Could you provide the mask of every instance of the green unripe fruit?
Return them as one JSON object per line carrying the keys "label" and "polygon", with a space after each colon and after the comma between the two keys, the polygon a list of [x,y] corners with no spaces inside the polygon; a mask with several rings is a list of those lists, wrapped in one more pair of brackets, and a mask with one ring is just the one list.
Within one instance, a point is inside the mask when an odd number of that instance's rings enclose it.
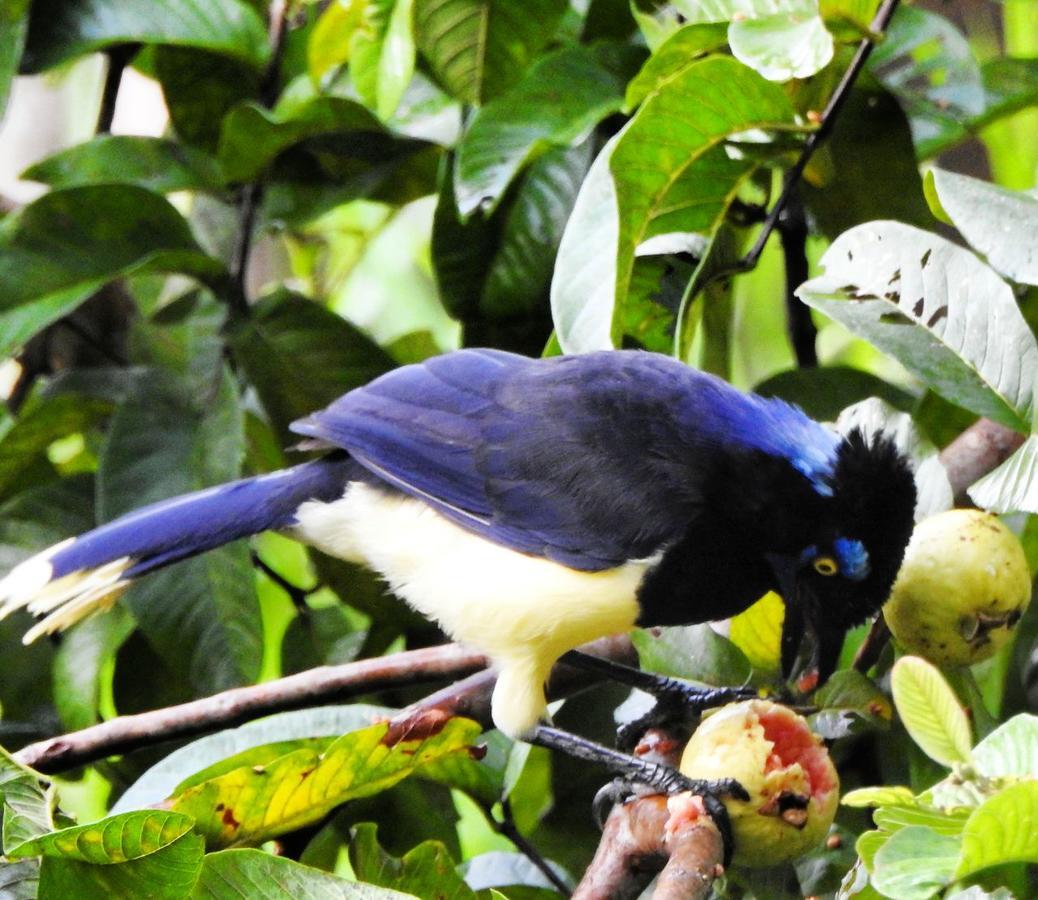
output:
{"label": "green unripe fruit", "polygon": [[736,778],[751,796],[748,802],[726,797],[724,802],[731,821],[734,840],[733,864],[751,867],[766,867],[792,860],[822,843],[833,821],[839,800],[839,779],[822,739],[812,733],[805,718],[781,705],[763,700],[751,700],[730,705],[705,719],[685,748],[679,769],[692,778],[713,779]]}
{"label": "green unripe fruit", "polygon": [[1028,606],[1031,595],[1031,579],[1024,552],[1017,537],[994,515],[975,510],[950,510],[931,517],[918,524],[906,550],[905,558],[883,614],[890,630],[901,647],[940,666],[968,666],[988,658],[1009,640],[1012,630]]}

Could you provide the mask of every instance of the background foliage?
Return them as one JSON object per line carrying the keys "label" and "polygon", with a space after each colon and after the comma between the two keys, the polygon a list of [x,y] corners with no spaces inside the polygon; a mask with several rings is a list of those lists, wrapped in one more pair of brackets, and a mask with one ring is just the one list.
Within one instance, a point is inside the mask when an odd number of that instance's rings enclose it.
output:
{"label": "background foliage", "polygon": [[[87,54],[104,54],[108,70],[95,136],[38,161],[21,176],[46,188],[0,221],[0,358],[17,359],[0,423],[0,567],[146,502],[285,464],[294,456],[286,424],[392,367],[462,345],[490,345],[536,355],[622,346],[665,352],[759,392],[787,397],[818,417],[848,419],[895,426],[920,463],[921,515],[949,506],[952,492],[934,454],[981,415],[1028,436],[1035,420],[1038,202],[1032,193],[1038,156],[1038,11],[1030,0],[901,5],[753,270],[736,267],[877,11],[875,0],[526,0],[294,0],[0,0],[0,109],[17,73],[61,73]],[[522,834],[574,882],[598,842],[588,808],[603,775],[454,719],[439,735],[388,746],[380,717],[426,692],[411,686],[345,705],[282,714],[181,746],[144,749],[48,779],[0,756],[3,821],[0,896],[227,896],[231,888],[255,897],[552,896],[557,893],[505,834]],[[1022,821],[1036,809],[1034,652],[1038,615],[1028,615],[1014,645],[969,673],[895,667],[893,716],[889,649],[869,679],[845,667],[816,698],[815,728],[832,740],[845,787],[903,786],[854,795],[838,821],[842,841],[785,870],[734,874],[714,888],[731,896],[1005,896],[1031,893],[1038,846]],[[21,647],[26,618],[0,623],[0,742],[11,751],[42,737],[315,667],[426,645],[441,637],[362,573],[269,535],[171,568],[134,586],[121,607],[51,642]],[[776,668],[779,603],[768,598],[732,623],[727,639],[704,627],[635,636],[643,666],[712,683],[769,682]],[[975,503],[1009,514],[1037,564],[1035,437],[970,491]],[[114,101],[126,66],[159,83],[170,123],[163,138],[110,134]],[[618,692],[602,687],[562,706],[557,720],[608,741]],[[985,791],[941,805],[933,794],[966,766],[980,772]],[[938,685],[913,703],[910,677]]]}

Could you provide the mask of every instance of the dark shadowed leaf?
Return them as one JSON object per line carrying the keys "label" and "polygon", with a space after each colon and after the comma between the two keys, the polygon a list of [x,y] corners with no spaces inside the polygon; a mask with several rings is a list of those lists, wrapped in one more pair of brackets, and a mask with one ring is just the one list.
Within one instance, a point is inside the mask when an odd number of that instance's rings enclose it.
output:
{"label": "dark shadowed leaf", "polygon": [[246,371],[284,445],[296,440],[287,429],[291,422],[325,406],[349,390],[366,383],[394,367],[393,359],[343,318],[308,298],[280,290],[257,303],[248,320],[237,325],[231,336],[235,357]]}
{"label": "dark shadowed leaf", "polygon": [[426,841],[411,850],[401,858],[393,857],[379,845],[375,825],[371,823],[363,823],[352,828],[349,850],[353,870],[361,880],[384,887],[408,892],[420,897],[436,897],[445,900],[476,900],[476,894],[466,884],[444,845],[436,841]]}
{"label": "dark shadowed leaf", "polygon": [[478,104],[499,95],[518,81],[539,50],[551,41],[558,23],[567,6],[566,0],[530,0],[520,6],[505,0],[415,0],[415,24],[418,47],[429,63],[436,77],[450,93],[463,102]]}
{"label": "dark shadowed leaf", "polygon": [[686,626],[634,630],[632,640],[638,653],[641,667],[646,670],[716,686],[739,685],[747,682],[751,673],[750,663],[739,649],[730,641],[717,633],[708,625]]}
{"label": "dark shadowed leaf", "polygon": [[44,183],[56,188],[93,184],[108,184],[117,183],[134,184],[162,194],[182,190],[219,190],[221,183],[216,162],[200,151],[173,141],[155,138],[114,135],[99,135],[93,139],[47,158],[26,170],[20,177]]}
{"label": "dark shadowed leaf", "polygon": [[910,410],[916,399],[906,391],[869,373],[846,366],[830,366],[832,367],[789,370],[770,377],[754,387],[754,391],[762,396],[779,397],[799,406],[812,417],[822,421],[834,421],[844,408],[869,397],[878,397],[898,409]]}
{"label": "dark shadowed leaf", "polygon": [[218,279],[223,273],[223,265],[201,251],[183,217],[161,196],[138,186],[95,186],[73,187],[48,193],[5,221],[0,236],[0,311],[60,292],[84,291],[83,299],[102,284],[133,272],[182,272],[203,279]]}
{"label": "dark shadowed leaf", "polygon": [[200,900],[239,900],[242,896],[259,900],[369,900],[406,900],[415,896],[371,885],[350,881],[293,861],[254,849],[223,850],[206,856],[197,882],[191,896]]}
{"label": "dark shadowed leaf", "polygon": [[525,165],[552,146],[564,146],[581,141],[598,121],[621,108],[625,85],[641,55],[634,49],[600,44],[596,48],[574,47],[566,48],[544,57],[533,65],[522,81],[506,94],[482,107],[473,118],[457,151],[455,182],[457,203],[463,217],[480,208],[487,214],[491,212],[514,177]]}
{"label": "dark shadowed leaf", "polygon": [[17,72],[27,32],[28,24],[29,0],[0,0],[0,118],[3,117],[12,81]]}
{"label": "dark shadowed leaf", "polygon": [[802,285],[797,296],[892,355],[949,400],[1019,430],[1029,430],[1033,409],[1033,386],[1038,367],[1038,348],[1007,284],[969,252],[937,236],[896,222],[874,222],[851,229],[830,246],[820,262],[825,274]]}
{"label": "dark shadowed leaf", "polygon": [[32,6],[28,39],[23,65],[29,71],[38,72],[79,56],[110,46],[131,43],[188,46],[227,55],[259,68],[264,64],[269,53],[265,27],[253,8],[242,0],[85,0],[37,0]]}
{"label": "dark shadowed leaf", "polygon": [[876,728],[886,729],[892,720],[893,710],[890,702],[877,685],[864,675],[852,669],[837,671],[828,682],[812,696],[812,704],[820,709],[809,718],[813,731],[829,741],[849,735]]}

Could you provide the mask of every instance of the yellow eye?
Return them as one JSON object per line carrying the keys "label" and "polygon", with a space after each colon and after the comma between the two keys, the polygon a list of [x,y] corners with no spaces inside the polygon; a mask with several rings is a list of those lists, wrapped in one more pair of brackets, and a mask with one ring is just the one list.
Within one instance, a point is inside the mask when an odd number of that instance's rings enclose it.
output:
{"label": "yellow eye", "polygon": [[832,576],[837,574],[838,570],[838,566],[836,562],[833,558],[826,556],[821,556],[813,560],[813,566],[816,572],[824,576]]}

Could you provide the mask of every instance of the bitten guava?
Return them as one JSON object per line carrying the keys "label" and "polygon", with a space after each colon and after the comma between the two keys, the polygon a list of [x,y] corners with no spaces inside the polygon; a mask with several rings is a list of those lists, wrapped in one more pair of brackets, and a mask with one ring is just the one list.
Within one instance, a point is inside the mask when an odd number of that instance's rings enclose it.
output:
{"label": "bitten guava", "polygon": [[905,651],[924,657],[938,666],[968,666],[988,658],[1006,643],[1031,599],[1031,579],[1024,552],[1017,537],[995,516],[978,510],[950,510],[923,520],[914,531],[893,590],[882,612],[895,639]]}
{"label": "bitten guava", "polygon": [[[724,800],[731,822],[734,841],[733,864],[751,867],[771,866],[794,859],[823,842],[834,819],[839,799],[838,774],[821,739],[814,735],[803,717],[776,702],[755,699],[726,706],[703,721],[686,746],[679,768],[689,777],[706,779],[735,778],[750,793],[750,801]],[[679,796],[672,799],[672,815],[687,813],[689,804]]]}

